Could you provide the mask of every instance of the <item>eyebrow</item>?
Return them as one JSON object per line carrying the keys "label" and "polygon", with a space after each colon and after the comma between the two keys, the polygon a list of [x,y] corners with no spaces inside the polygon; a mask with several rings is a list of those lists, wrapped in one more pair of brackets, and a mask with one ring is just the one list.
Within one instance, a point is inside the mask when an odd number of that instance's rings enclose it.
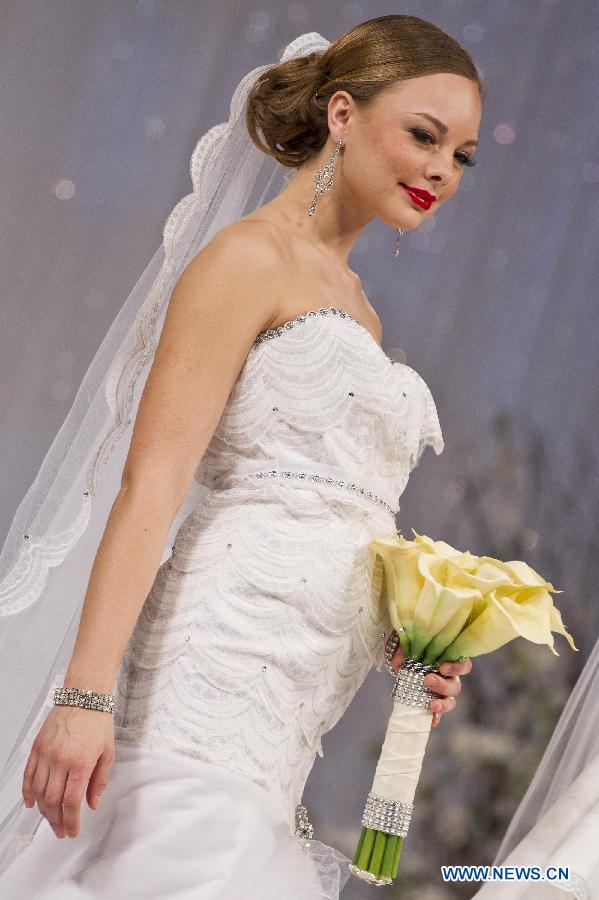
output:
{"label": "eyebrow", "polygon": [[[448,132],[448,127],[441,121],[435,117],[430,114],[422,112],[412,112],[411,114],[424,116],[437,126],[442,133],[445,134]],[[471,138],[470,140],[463,142],[463,146],[468,145],[472,145],[477,146],[479,142]]]}

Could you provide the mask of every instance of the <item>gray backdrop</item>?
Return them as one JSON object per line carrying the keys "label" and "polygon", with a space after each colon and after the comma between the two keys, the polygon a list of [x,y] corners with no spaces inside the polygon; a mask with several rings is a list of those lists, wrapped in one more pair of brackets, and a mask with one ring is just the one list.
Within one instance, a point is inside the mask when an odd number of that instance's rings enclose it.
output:
{"label": "gray backdrop", "polygon": [[[0,94],[2,106],[2,326],[0,335],[1,537],[74,399],[79,382],[116,313],[161,240],[161,229],[170,210],[191,189],[187,161],[200,134],[227,117],[231,92],[247,70],[276,60],[283,46],[303,31],[317,31],[331,41],[362,20],[387,13],[408,13],[430,19],[458,39],[472,54],[488,86],[476,168],[465,170],[459,192],[422,230],[404,235],[399,259],[393,257],[394,232],[378,221],[369,225],[349,259],[384,322],[384,349],[399,348],[429,384],[437,403],[446,444],[442,457],[426,452],[402,499],[397,525],[411,538],[411,527],[477,553],[525,559],[564,592],[554,598],[581,651],[576,655],[556,636],[559,660],[543,647],[516,647],[517,642],[475,662],[457,706],[431,734],[413,827],[403,852],[398,884],[382,894],[426,900],[474,895],[475,886],[442,884],[440,863],[489,863],[550,735],[554,723],[599,631],[597,583],[599,323],[597,237],[599,218],[599,8],[593,0],[415,0],[411,2],[211,2],[204,0],[3,0],[0,9]],[[304,796],[318,836],[353,855],[360,817],[390,709],[390,676],[373,671],[342,721],[324,740],[325,757],[316,763]],[[352,878],[343,897],[369,897],[371,889]],[[471,748],[460,757],[457,737],[472,733]],[[514,676],[515,660],[527,666],[528,677]],[[509,777],[515,753],[520,778]]]}

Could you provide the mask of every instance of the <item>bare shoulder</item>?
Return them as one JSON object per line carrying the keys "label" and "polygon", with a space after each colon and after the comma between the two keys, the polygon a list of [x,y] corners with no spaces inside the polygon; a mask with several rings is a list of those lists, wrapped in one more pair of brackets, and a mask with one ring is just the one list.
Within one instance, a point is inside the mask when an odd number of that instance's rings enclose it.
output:
{"label": "bare shoulder", "polygon": [[[194,287],[198,302],[210,304],[216,314],[222,314],[224,322],[229,318],[239,322],[239,317],[257,332],[268,328],[276,313],[276,282],[275,273],[277,262],[276,248],[263,227],[258,222],[246,222],[242,220],[226,225],[193,257],[183,274],[186,280]],[[210,288],[209,295],[205,291],[206,286]]]}
{"label": "bare shoulder", "polygon": [[273,311],[271,291],[264,288],[271,266],[271,246],[248,228],[228,227],[218,233],[185,265],[171,293],[155,354],[142,394],[122,478],[123,486],[163,497],[165,511],[170,514],[180,503],[219,421],[235,383],[247,360],[257,334],[268,327]]}
{"label": "bare shoulder", "polygon": [[258,267],[270,264],[277,259],[277,249],[272,237],[272,230],[267,223],[256,219],[245,218],[231,223],[220,230],[203,249],[213,253],[224,254],[224,263],[227,257],[232,261],[243,261],[253,267]]}

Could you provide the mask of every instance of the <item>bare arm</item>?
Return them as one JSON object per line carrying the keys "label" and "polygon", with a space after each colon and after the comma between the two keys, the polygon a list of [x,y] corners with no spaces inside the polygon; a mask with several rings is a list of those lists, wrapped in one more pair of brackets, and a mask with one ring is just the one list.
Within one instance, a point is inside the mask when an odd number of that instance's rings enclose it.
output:
{"label": "bare arm", "polygon": [[119,492],[114,502],[90,575],[76,641],[63,685],[112,693],[123,652],[156,574],[168,532],[186,494],[194,474],[215,429],[235,381],[246,360],[256,334],[268,326],[277,313],[265,285],[273,264],[272,252],[249,223],[237,223],[221,231],[186,267],[172,293],[154,360],[142,394]]}
{"label": "bare arm", "polygon": [[[141,398],[119,492],[114,502],[92,568],[72,656],[64,682],[65,686],[112,693],[125,648],[157,571],[165,540],[257,333],[277,317],[266,286],[273,267],[272,250],[252,223],[235,223],[219,233],[186,267],[172,293],[156,352]],[[58,838],[78,836],[83,795],[94,810],[106,786],[115,756],[113,717],[104,711],[53,705],[33,742],[23,775],[23,797],[28,808],[36,802]]]}

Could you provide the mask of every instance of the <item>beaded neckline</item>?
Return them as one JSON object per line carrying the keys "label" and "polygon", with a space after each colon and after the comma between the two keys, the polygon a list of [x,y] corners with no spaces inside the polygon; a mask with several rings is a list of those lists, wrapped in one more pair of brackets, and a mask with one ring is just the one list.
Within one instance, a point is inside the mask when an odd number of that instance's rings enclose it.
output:
{"label": "beaded neckline", "polygon": [[390,363],[394,364],[395,360],[391,359],[383,350],[381,346],[366,327],[343,309],[332,306],[327,307],[322,307],[316,310],[311,310],[301,313],[277,327],[273,329],[268,329],[259,333],[255,339],[254,344],[258,344],[264,341],[280,336],[293,329],[296,325],[305,323],[308,319],[312,319],[317,317],[330,315],[345,319],[350,321],[359,327],[368,337],[371,341]]}

